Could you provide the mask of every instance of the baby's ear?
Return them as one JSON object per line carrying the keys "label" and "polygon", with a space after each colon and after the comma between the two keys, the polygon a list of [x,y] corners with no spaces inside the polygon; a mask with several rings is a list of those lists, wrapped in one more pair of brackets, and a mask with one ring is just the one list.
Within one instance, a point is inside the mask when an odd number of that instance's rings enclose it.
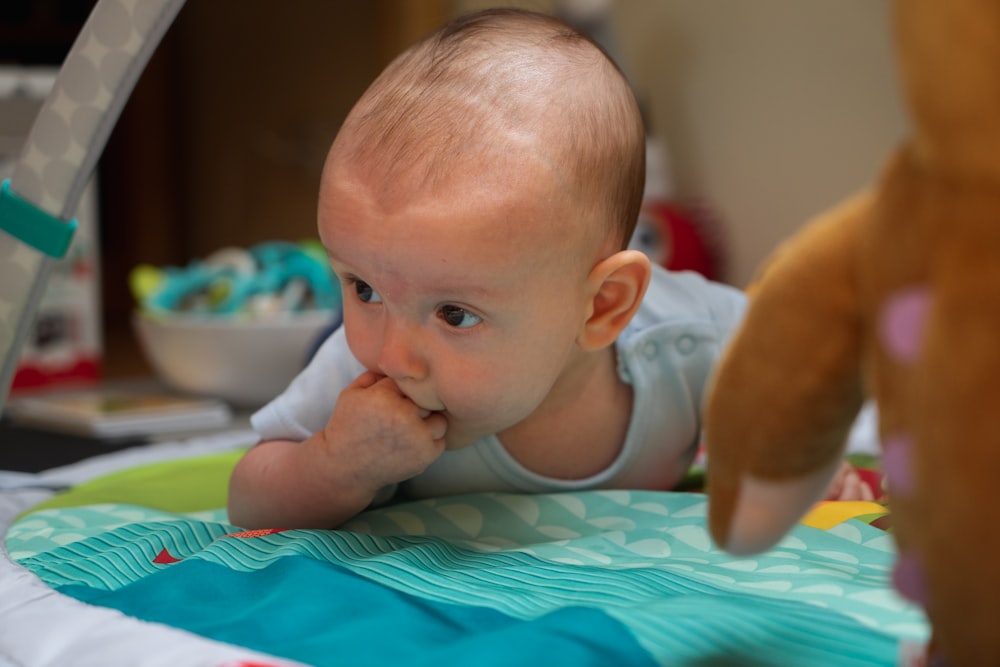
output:
{"label": "baby's ear", "polygon": [[642,252],[635,250],[622,250],[595,264],[588,278],[589,315],[577,340],[584,350],[596,350],[612,344],[629,322],[641,303],[649,283],[652,271],[649,258]]}

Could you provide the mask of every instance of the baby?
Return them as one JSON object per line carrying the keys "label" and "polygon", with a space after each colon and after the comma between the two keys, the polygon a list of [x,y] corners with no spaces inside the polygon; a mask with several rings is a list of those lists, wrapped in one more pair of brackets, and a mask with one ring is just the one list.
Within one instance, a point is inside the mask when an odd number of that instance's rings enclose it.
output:
{"label": "baby", "polygon": [[551,16],[510,9],[479,12],[458,19],[400,55],[352,108],[329,152],[322,176],[318,209],[319,234],[344,289],[344,322],[287,390],[251,418],[262,441],[239,462],[230,480],[230,521],[244,527],[335,527],[366,508],[398,494],[411,498],[480,491],[551,492],[600,488],[671,489],[686,473],[699,445],[701,400],[707,377],[745,307],[742,292],[689,274],[670,274],[627,245],[636,222],[644,186],[644,127],[630,86],[615,64],[589,39]]}

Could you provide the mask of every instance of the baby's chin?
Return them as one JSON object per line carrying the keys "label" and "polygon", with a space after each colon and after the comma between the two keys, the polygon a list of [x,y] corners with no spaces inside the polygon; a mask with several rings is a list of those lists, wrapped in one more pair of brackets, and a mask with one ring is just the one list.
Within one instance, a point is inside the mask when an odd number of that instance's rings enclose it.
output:
{"label": "baby's chin", "polygon": [[465,448],[477,441],[481,438],[469,437],[462,437],[454,438],[446,435],[445,440],[445,451],[453,451]]}
{"label": "baby's chin", "polygon": [[450,412],[442,412],[449,423],[444,438],[446,451],[450,451],[462,449],[488,437],[495,436],[503,443],[504,435],[512,426],[522,423],[517,421],[505,421],[498,419],[476,420],[469,422],[458,421]]}
{"label": "baby's chin", "polygon": [[449,418],[448,429],[445,434],[445,447],[446,451],[452,451],[462,449],[485,437],[488,434],[483,434],[466,429],[464,429],[460,426],[453,426],[453,421]]}

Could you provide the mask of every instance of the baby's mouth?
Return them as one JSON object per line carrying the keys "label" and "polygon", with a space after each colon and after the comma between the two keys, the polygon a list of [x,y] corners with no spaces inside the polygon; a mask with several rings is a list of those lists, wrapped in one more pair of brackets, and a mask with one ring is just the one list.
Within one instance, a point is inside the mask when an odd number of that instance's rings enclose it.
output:
{"label": "baby's mouth", "polygon": [[438,401],[426,400],[422,400],[415,397],[404,389],[400,388],[406,397],[417,406],[421,413],[421,417],[425,417],[432,413],[439,413],[446,414],[447,410],[445,406]]}
{"label": "baby's mouth", "polygon": [[448,414],[446,407],[442,405],[439,407],[427,407],[426,403],[416,400],[407,393],[407,397],[418,407],[422,418],[426,417],[433,413],[439,413],[445,416]]}

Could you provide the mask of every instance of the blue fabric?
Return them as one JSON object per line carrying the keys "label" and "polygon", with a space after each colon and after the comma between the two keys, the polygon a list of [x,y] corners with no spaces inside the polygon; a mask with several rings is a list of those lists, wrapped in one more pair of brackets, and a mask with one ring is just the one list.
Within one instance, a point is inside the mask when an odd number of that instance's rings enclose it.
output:
{"label": "blue fabric", "polygon": [[62,586],[59,591],[84,602],[118,609],[131,616],[184,629],[200,635],[315,665],[366,666],[473,664],[486,667],[513,665],[648,667],[655,662],[622,624],[596,608],[566,607],[531,620],[520,620],[484,607],[453,605],[426,600],[385,587],[330,564],[297,555],[281,558],[264,569],[246,572],[195,559],[164,566],[164,570],[112,592],[78,585]]}

